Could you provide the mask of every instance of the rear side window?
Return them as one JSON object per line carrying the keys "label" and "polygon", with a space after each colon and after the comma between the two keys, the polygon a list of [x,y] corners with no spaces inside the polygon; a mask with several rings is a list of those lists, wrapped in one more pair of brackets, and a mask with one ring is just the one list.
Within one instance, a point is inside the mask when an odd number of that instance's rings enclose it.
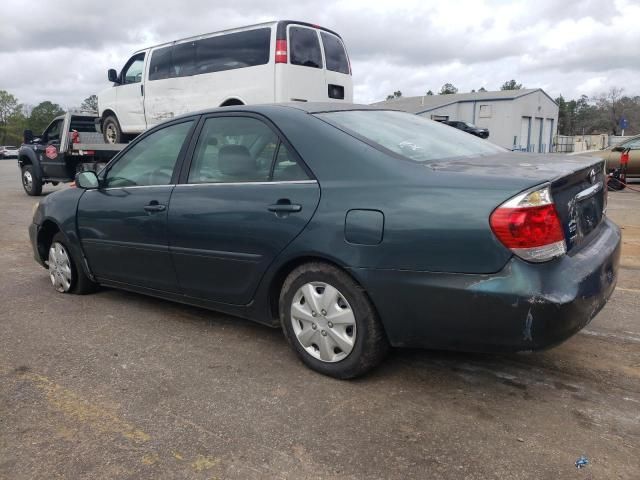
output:
{"label": "rear side window", "polygon": [[149,80],[157,80],[169,78],[172,63],[171,54],[172,47],[170,46],[153,51],[150,62],[149,73]]}
{"label": "rear side window", "polygon": [[187,43],[178,44],[173,47],[172,56],[172,68],[170,72],[170,77],[181,77],[193,75],[196,71],[195,65],[196,59],[196,46],[195,42],[185,42]]}
{"label": "rear side window", "polygon": [[350,74],[349,65],[345,50],[340,40],[335,36],[325,32],[321,32],[321,35],[324,49],[326,65],[326,69],[332,71],[345,74]]}
{"label": "rear side window", "polygon": [[267,64],[269,60],[271,32],[270,27],[222,35],[201,40],[196,42],[197,74],[201,74],[234,69]]}
{"label": "rear side window", "polygon": [[315,30],[301,27],[290,27],[289,34],[290,58],[291,64],[305,66],[315,68],[322,68],[322,56],[318,36]]}
{"label": "rear side window", "polygon": [[149,80],[154,80],[195,75],[235,69],[267,64],[269,62],[271,33],[271,28],[261,28],[248,31],[226,34],[158,49],[153,52],[149,68]]}

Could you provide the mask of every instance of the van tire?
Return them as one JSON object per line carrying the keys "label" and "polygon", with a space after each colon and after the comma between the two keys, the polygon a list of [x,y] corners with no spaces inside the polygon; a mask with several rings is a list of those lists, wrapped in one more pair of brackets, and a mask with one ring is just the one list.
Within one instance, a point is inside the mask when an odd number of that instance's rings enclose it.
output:
{"label": "van tire", "polygon": [[121,128],[117,119],[114,115],[109,115],[104,119],[102,127],[103,136],[105,143],[110,144],[114,144],[123,143],[124,136]]}

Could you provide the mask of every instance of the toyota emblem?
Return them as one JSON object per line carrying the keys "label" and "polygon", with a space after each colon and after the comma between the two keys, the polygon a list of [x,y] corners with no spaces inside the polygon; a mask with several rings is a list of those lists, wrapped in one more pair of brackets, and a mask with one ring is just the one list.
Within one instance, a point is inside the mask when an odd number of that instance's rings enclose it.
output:
{"label": "toyota emblem", "polygon": [[589,180],[591,184],[595,184],[596,182],[596,173],[594,169],[592,169],[589,174]]}

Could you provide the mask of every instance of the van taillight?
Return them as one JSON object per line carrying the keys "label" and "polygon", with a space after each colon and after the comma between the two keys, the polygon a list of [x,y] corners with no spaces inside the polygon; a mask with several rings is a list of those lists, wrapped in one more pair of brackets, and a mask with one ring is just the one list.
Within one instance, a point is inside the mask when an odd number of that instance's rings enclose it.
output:
{"label": "van taillight", "polygon": [[281,40],[276,40],[275,63],[287,63],[287,42],[286,38]]}
{"label": "van taillight", "polygon": [[566,253],[566,247],[564,233],[555,205],[552,199],[549,186],[536,190],[523,193],[506,202],[494,210],[490,217],[490,225],[493,232],[500,241],[515,254],[525,260],[533,262],[544,262]]}

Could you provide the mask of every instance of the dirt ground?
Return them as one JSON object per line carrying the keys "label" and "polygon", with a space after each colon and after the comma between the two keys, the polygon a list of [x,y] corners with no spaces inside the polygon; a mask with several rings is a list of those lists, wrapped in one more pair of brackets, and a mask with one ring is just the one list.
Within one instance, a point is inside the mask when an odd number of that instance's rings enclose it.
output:
{"label": "dirt ground", "polygon": [[[553,350],[533,354],[487,355],[411,350],[395,350],[379,369],[357,381],[337,381],[312,372],[298,362],[279,331],[220,314],[110,289],[88,296],[60,295],[51,288],[46,272],[33,261],[27,233],[35,200],[22,192],[15,161],[1,161],[0,166],[0,438],[0,479],[192,478],[211,479],[313,478],[370,479],[640,479],[640,194],[629,191],[610,193],[609,214],[624,230],[624,248],[618,287],[609,303],[586,329]],[[584,454],[591,464],[579,471],[573,463]]]}

